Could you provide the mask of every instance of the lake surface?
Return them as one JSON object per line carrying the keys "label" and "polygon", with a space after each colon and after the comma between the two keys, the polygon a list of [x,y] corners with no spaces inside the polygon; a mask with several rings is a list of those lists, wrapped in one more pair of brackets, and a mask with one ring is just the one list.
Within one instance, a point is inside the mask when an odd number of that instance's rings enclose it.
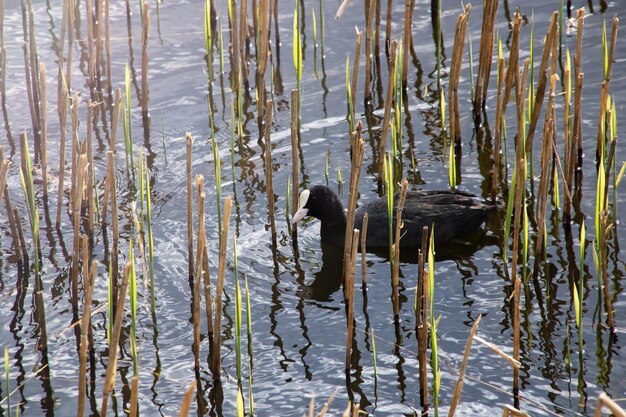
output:
{"label": "lake surface", "polygon": [[[170,0],[151,6],[152,22],[149,44],[149,125],[144,125],[138,98],[141,85],[141,23],[138,2],[130,2],[132,38],[129,42],[125,4],[111,4],[112,86],[123,87],[125,65],[131,72],[132,128],[136,158],[140,147],[147,160],[151,180],[155,253],[156,329],[149,310],[149,290],[139,285],[139,412],[143,415],[177,415],[186,389],[196,379],[200,395],[192,403],[192,414],[235,415],[237,389],[234,332],[234,275],[233,232],[237,243],[237,268],[242,279],[247,276],[251,302],[253,367],[244,366],[244,375],[251,375],[256,415],[302,416],[314,396],[317,412],[337,388],[331,411],[337,416],[352,398],[370,415],[413,415],[421,412],[414,310],[417,264],[401,263],[401,320],[393,322],[389,260],[374,254],[367,254],[367,292],[359,292],[361,271],[357,268],[355,347],[349,379],[344,372],[346,325],[341,278],[341,261],[330,251],[319,250],[319,222],[311,221],[299,229],[296,255],[286,216],[288,179],[291,174],[290,92],[296,85],[292,56],[293,1],[279,3],[280,44],[271,32],[274,77],[265,76],[274,104],[271,132],[277,235],[276,246],[271,245],[264,169],[253,89],[244,106],[244,137],[236,142],[233,168],[230,155],[232,94],[228,74],[219,74],[218,56],[214,56],[215,83],[208,89],[203,26],[203,5],[198,1]],[[584,94],[583,107],[584,173],[572,228],[573,242],[565,239],[561,213],[550,198],[546,219],[548,249],[535,286],[530,280],[522,292],[521,408],[533,416],[592,415],[596,397],[603,392],[622,398],[626,389],[626,363],[622,358],[626,298],[623,290],[624,258],[620,250],[625,214],[623,185],[615,194],[616,205],[611,208],[615,224],[609,244],[608,271],[617,327],[614,335],[608,331],[592,254],[596,177],[594,160],[602,69],[601,25],[621,11],[620,2],[572,2],[572,16],[578,7],[586,7],[583,47]],[[40,184],[37,193],[41,219],[42,277],[48,343],[49,379],[36,374],[42,358],[37,348],[41,331],[33,284],[16,261],[4,204],[0,208],[0,347],[8,347],[11,389],[21,386],[10,398],[24,416],[74,416],[78,392],[77,335],[66,328],[73,322],[70,277],[73,231],[68,209],[63,208],[61,228],[54,228],[59,151],[59,128],[56,107],[58,47],[62,11],[59,2],[33,1],[37,50],[48,71],[48,154],[51,176],[49,208],[44,210]],[[324,58],[322,62],[319,2],[304,0],[300,15],[304,53],[301,89],[301,187],[327,182],[347,204],[350,166],[345,80],[346,55],[354,62],[355,26],[365,29],[362,2],[354,1],[340,20],[333,19],[340,2],[324,2]],[[441,371],[440,412],[447,414],[469,330],[479,315],[483,315],[477,334],[512,355],[513,344],[511,284],[502,255],[505,199],[499,194],[499,212],[490,218],[474,245],[441,252],[443,259],[435,263],[435,310]],[[214,113],[215,134],[222,165],[221,196],[234,198],[225,287],[222,354],[222,384],[217,388],[207,365],[208,342],[203,342],[199,375],[194,374],[186,215],[185,132],[193,134],[193,173],[206,176],[206,227],[212,280],[216,276],[218,257],[218,225],[215,165],[211,145],[210,108]],[[412,32],[415,55],[409,63],[408,93],[403,116],[403,171],[412,189],[428,190],[448,188],[448,149],[442,133],[438,100],[436,56],[429,1],[416,0]],[[6,94],[13,145],[3,129],[0,142],[13,163],[7,182],[12,201],[25,217],[27,212],[19,174],[19,132],[32,133],[24,70],[21,13],[17,0],[5,1],[4,41],[7,54]],[[461,188],[489,200],[490,139],[485,139],[488,127],[493,130],[496,97],[494,65],[487,100],[488,125],[476,127],[472,120],[468,50],[466,46],[459,91],[462,128]],[[505,404],[513,404],[511,367],[485,345],[474,342],[458,415],[499,416]],[[374,153],[382,122],[382,93],[375,90],[370,112],[363,105],[364,62],[361,58],[356,114],[364,124],[365,154],[359,189],[359,205],[378,197]],[[535,53],[538,57],[551,13],[560,8],[560,1],[503,2],[498,12],[497,29],[507,58],[510,39],[508,18],[518,6],[528,23],[534,14]],[[92,317],[95,365],[88,391],[87,413],[99,416],[108,352],[106,339],[107,313],[103,308]],[[616,99],[618,140],[615,158],[618,172],[626,156],[623,99],[626,95],[626,40],[619,36],[609,93]],[[116,155],[121,235],[120,262],[127,259],[131,220],[129,211],[136,192],[127,184],[121,122]],[[570,280],[578,278],[579,229],[583,218],[587,226],[583,328],[585,348],[580,362]],[[81,3],[81,35],[75,43],[72,88],[81,95],[79,136],[84,140],[86,129],[87,72],[84,11]],[[121,334],[126,341],[119,357],[114,408],[120,416],[129,405],[132,370],[127,322]],[[108,297],[104,234],[95,230],[93,257],[101,262],[95,286],[93,309],[104,306]],[[444,2],[441,18],[444,41],[444,86],[447,81],[456,18],[461,11],[459,3]],[[94,125],[94,155],[96,187],[101,197],[109,129],[100,122]],[[468,26],[475,68],[477,64],[483,5],[475,2]],[[513,171],[514,103],[507,112],[508,181]],[[393,2],[392,37],[401,37],[404,2]],[[520,62],[527,57],[531,29],[529,23],[522,28]],[[537,185],[540,135],[537,131],[534,154]],[[563,44],[574,52],[576,37],[563,34]],[[318,45],[313,40],[312,10],[316,16]],[[228,21],[222,21],[225,48],[229,41]],[[377,378],[374,374],[372,330],[375,335]],[[226,2],[217,2],[221,16],[227,16]],[[557,148],[562,149],[562,128],[557,127]],[[561,124],[563,101],[561,95],[556,101]],[[21,220],[30,246],[28,218]],[[0,404],[0,415],[8,416],[6,401]],[[380,82],[386,87],[387,76],[384,64]],[[254,65],[251,61],[250,86],[254,88]],[[2,400],[7,396],[4,378],[0,390]],[[384,44],[385,4],[381,37]]]}

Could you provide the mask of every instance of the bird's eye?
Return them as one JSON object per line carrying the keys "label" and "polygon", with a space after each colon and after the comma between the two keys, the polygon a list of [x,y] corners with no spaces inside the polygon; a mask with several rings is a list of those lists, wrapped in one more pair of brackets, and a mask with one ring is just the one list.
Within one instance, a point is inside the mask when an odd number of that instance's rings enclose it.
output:
{"label": "bird's eye", "polygon": [[300,195],[299,202],[299,208],[303,208],[307,204],[310,193],[310,191],[308,190],[303,190]]}

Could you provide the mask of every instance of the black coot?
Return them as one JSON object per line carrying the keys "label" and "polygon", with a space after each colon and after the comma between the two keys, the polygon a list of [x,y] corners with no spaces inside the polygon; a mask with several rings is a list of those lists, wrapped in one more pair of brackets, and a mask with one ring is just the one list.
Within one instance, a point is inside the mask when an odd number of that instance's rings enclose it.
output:
{"label": "black coot", "polygon": [[[435,247],[478,229],[486,218],[488,212],[495,209],[495,205],[487,205],[477,201],[474,195],[464,192],[444,190],[440,191],[408,191],[402,214],[403,227],[400,243],[401,248],[416,248],[421,246],[422,226],[434,227]],[[331,189],[323,185],[316,185],[301,192],[299,207],[292,220],[294,224],[309,215],[321,220],[321,243],[342,248],[344,244],[346,217],[341,201]],[[367,249],[385,248],[389,246],[387,198],[379,198],[360,207],[356,212],[354,228],[361,229],[364,214],[368,212],[368,223],[366,243]],[[395,210],[398,193],[394,197],[394,234],[395,232]]]}

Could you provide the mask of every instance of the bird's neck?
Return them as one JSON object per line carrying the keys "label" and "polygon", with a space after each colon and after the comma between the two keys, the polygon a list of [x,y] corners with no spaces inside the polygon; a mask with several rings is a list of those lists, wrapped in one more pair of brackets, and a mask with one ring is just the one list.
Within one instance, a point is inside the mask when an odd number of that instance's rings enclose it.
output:
{"label": "bird's neck", "polygon": [[340,209],[340,216],[338,211],[336,215],[335,215],[325,221],[321,222],[320,235],[322,242],[329,245],[339,247],[344,245],[345,241],[346,217],[343,211],[343,206]]}

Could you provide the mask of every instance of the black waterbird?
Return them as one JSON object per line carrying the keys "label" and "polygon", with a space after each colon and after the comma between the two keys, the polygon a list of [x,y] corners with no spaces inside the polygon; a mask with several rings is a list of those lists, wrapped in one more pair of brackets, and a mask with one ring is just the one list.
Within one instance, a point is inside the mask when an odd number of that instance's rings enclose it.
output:
{"label": "black waterbird", "polygon": [[[400,243],[400,248],[417,248],[421,246],[421,237],[423,226],[434,227],[435,248],[474,231],[480,227],[490,211],[494,210],[497,206],[480,203],[473,194],[459,191],[442,190],[440,191],[408,191],[402,213],[403,228]],[[331,189],[323,185],[316,185],[300,193],[299,207],[292,219],[293,224],[308,216],[315,217],[321,221],[320,231],[322,244],[337,247],[343,247],[345,238],[346,216],[341,201]],[[362,205],[356,212],[354,225],[355,229],[361,229],[364,214],[368,212],[368,223],[366,245],[368,249],[389,248],[389,231],[387,198],[383,197]],[[395,216],[398,194],[394,196],[393,232],[395,233]]]}

